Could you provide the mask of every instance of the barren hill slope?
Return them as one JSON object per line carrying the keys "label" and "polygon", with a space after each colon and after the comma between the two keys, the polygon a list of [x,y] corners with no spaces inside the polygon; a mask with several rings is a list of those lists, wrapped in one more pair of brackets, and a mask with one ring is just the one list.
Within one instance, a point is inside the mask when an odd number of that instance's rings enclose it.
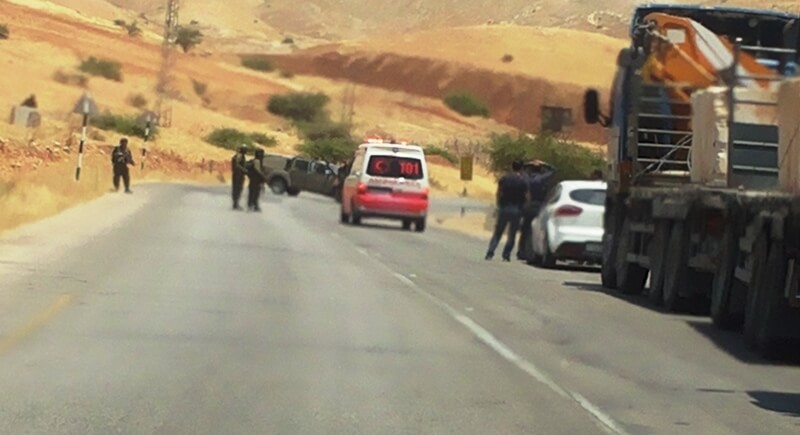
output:
{"label": "barren hill slope", "polygon": [[[277,32],[301,35],[334,41],[371,35],[389,34],[434,28],[475,25],[492,21],[534,26],[558,27],[601,32],[617,36],[624,34],[630,12],[634,6],[645,2],[638,0],[433,0],[306,0],[299,2],[292,0],[182,0],[181,21],[188,22],[194,20],[217,29],[223,35],[245,34],[274,36]],[[143,14],[160,24],[166,0],[54,0],[55,2],[89,10],[102,11],[101,2]],[[663,0],[658,3],[719,4],[781,9],[800,12],[800,2],[793,0],[730,0],[726,1],[694,0]]]}

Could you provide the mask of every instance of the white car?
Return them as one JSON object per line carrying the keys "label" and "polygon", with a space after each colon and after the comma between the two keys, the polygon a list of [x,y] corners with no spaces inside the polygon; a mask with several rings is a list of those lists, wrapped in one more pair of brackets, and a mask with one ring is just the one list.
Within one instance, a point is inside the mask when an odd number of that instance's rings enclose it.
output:
{"label": "white car", "polygon": [[543,207],[532,224],[532,245],[533,255],[528,259],[528,263],[549,268],[555,267],[556,261],[574,261],[583,263],[600,264],[602,257],[603,219],[606,194],[606,183],[602,181],[576,181],[561,181],[549,193]]}

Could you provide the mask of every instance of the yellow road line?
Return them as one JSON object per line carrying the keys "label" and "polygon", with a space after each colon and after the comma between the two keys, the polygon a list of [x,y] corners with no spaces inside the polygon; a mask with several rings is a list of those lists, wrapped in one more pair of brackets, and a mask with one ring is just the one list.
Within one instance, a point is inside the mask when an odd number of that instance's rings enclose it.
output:
{"label": "yellow road line", "polygon": [[27,324],[20,328],[11,332],[11,333],[0,340],[0,355],[5,354],[22,341],[35,333],[61,312],[73,299],[73,295],[65,294],[58,298],[56,302],[30,320]]}

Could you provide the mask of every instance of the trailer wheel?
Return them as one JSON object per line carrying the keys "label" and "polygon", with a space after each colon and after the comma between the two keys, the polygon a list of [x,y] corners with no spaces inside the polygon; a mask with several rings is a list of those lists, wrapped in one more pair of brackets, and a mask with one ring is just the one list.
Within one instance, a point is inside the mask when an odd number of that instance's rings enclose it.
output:
{"label": "trailer wheel", "polygon": [[720,263],[714,275],[712,284],[710,314],[714,325],[721,329],[734,329],[740,326],[743,320],[743,313],[735,310],[732,301],[733,294],[744,294],[746,290],[742,282],[734,278],[739,256],[738,237],[737,232],[727,227],[720,246],[721,256]]}
{"label": "trailer wheel", "polygon": [[671,225],[671,221],[658,221],[656,224],[654,237],[650,247],[649,255],[651,264],[650,277],[649,299],[654,304],[660,306],[663,302],[663,293],[665,270],[665,258],[667,251],[667,245],[669,241]]}
{"label": "trailer wheel", "polygon": [[686,234],[687,227],[684,223],[678,222],[673,225],[671,230],[666,252],[664,270],[664,275],[663,296],[662,301],[666,309],[670,311],[678,311],[681,300],[680,292],[685,288],[688,283],[687,278],[690,272],[688,265],[689,240]]}
{"label": "trailer wheel", "polygon": [[638,264],[627,261],[627,254],[632,252],[633,242],[632,232],[630,229],[631,224],[629,218],[625,218],[619,238],[619,242],[617,250],[617,256],[615,260],[617,288],[625,294],[638,294],[643,291],[647,278],[648,270]]}
{"label": "trailer wheel", "polygon": [[769,280],[765,275],[767,267],[768,245],[769,241],[766,233],[763,230],[757,237],[750,254],[753,259],[753,263],[747,297],[746,312],[744,322],[744,335],[747,343],[754,347],[757,343],[758,332],[764,316],[763,301],[763,294],[767,293],[761,290],[764,286],[764,281]]}
{"label": "trailer wheel", "polygon": [[785,253],[783,244],[779,242],[772,242],[766,262],[762,280],[758,290],[760,301],[761,313],[755,317],[759,323],[754,325],[755,341],[755,347],[763,357],[771,357],[781,348],[782,329],[788,325],[790,321],[784,322],[787,318],[788,305],[784,298],[785,279],[787,266]]}

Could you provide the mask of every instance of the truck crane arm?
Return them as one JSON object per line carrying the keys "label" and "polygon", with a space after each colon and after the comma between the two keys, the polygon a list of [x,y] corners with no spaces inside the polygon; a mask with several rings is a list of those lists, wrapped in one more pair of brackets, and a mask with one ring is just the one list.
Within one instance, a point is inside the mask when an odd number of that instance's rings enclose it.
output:
{"label": "truck crane arm", "polygon": [[[734,46],[726,37],[718,35],[694,20],[662,13],[653,13],[646,16],[643,21],[643,30],[647,36],[645,40],[649,44],[645,51],[649,53],[642,72],[645,81],[700,88],[724,84],[732,72],[731,68],[734,63]],[[777,75],[774,71],[758,62],[756,58],[748,53],[739,51],[737,75],[753,77],[773,77]],[[761,79],[743,79],[740,84],[749,87],[768,88],[773,81]],[[674,89],[673,96],[684,102],[690,102],[690,94],[680,89]]]}

